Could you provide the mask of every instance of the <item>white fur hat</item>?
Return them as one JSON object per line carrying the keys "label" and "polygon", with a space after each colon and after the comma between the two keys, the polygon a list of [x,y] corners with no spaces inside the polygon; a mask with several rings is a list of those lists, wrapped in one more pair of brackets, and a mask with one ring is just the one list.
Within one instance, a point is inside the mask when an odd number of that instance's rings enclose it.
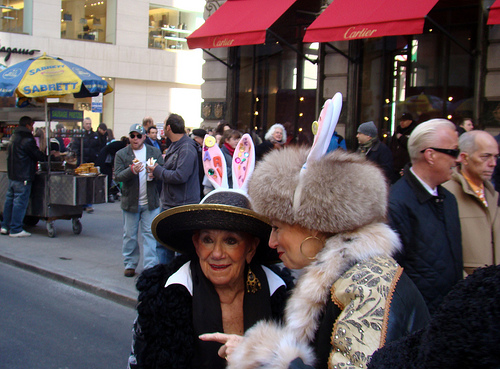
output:
{"label": "white fur hat", "polygon": [[[270,152],[256,167],[249,184],[249,194],[255,211],[271,219],[275,219],[290,224],[298,224],[308,229],[331,233],[338,233],[352,231],[362,226],[378,221],[384,221],[386,216],[388,191],[386,181],[380,169],[360,155],[337,150],[308,165],[307,174],[300,179],[300,171],[306,160],[309,150],[305,148],[290,147]],[[293,207],[294,195],[300,180],[302,191],[300,198],[301,202],[297,208]]]}

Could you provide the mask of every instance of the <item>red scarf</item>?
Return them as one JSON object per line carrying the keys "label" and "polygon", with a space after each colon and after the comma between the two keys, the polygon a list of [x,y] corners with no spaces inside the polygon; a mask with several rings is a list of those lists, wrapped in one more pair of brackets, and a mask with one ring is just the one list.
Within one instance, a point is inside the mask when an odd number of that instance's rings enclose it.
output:
{"label": "red scarf", "polygon": [[231,156],[232,157],[233,157],[235,149],[236,148],[231,147],[228,143],[224,143],[224,145],[227,149],[229,153]]}

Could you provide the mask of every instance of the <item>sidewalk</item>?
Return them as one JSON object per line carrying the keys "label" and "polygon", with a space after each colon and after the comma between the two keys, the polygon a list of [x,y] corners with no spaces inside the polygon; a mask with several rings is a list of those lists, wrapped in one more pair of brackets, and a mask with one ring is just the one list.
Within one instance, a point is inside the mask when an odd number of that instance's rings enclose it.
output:
{"label": "sidewalk", "polygon": [[[43,275],[128,306],[135,307],[138,293],[135,287],[136,278],[127,278],[123,276],[124,266],[121,252],[122,244],[123,221],[119,202],[94,205],[95,213],[89,214],[84,212],[81,221],[83,227],[80,236],[73,233],[71,220],[55,220],[56,237],[50,239],[47,235],[45,222],[41,220],[35,227],[29,227],[25,229],[32,233],[31,237],[15,239],[4,235],[0,235],[0,262],[11,264]],[[137,271],[142,272],[142,257]]]}

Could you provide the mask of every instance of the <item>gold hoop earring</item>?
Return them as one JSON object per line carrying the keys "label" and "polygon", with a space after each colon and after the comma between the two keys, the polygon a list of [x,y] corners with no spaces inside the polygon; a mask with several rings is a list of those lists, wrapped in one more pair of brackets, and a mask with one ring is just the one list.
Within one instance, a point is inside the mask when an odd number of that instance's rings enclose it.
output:
{"label": "gold hoop earring", "polygon": [[[316,256],[319,251],[324,247],[324,242],[319,238],[315,236],[308,236],[301,242],[300,247],[300,253],[309,260],[316,260]],[[313,256],[310,256],[303,252],[303,247],[306,242],[310,240],[314,240],[320,243],[319,249],[318,247],[317,250],[313,249]]]}
{"label": "gold hoop earring", "polygon": [[246,282],[246,287],[247,293],[251,293],[255,294],[257,291],[261,289],[261,283],[255,274],[251,271],[250,267],[248,267],[248,270]]}

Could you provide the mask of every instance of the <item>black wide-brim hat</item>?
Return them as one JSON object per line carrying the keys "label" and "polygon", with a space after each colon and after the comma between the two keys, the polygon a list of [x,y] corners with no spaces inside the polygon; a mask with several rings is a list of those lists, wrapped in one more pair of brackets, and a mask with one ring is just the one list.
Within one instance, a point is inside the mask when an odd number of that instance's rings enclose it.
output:
{"label": "black wide-brim hat", "polygon": [[260,239],[254,259],[261,263],[274,263],[280,261],[277,252],[268,246],[271,227],[267,218],[256,213],[251,209],[249,199],[242,193],[232,190],[217,190],[210,193],[200,204],[196,204],[180,206],[169,209],[156,216],[152,224],[152,232],[157,241],[169,249],[192,257],[196,255],[192,237],[194,231],[204,229],[213,229],[245,232]]}

